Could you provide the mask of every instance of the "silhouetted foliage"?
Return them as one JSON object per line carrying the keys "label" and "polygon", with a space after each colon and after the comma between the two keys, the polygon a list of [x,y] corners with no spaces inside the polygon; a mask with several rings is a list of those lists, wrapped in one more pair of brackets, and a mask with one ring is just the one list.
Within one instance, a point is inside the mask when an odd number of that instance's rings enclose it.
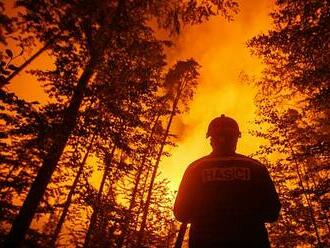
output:
{"label": "silhouetted foliage", "polygon": [[[0,3],[0,43],[7,44],[6,38],[8,35],[9,34],[13,32],[14,26],[13,28],[13,23],[15,20],[15,18],[8,16],[5,11],[5,6],[3,1],[1,0]],[[0,60],[2,57],[1,52],[0,54]]]}
{"label": "silhouetted foliage", "polygon": [[143,246],[144,230],[146,226],[148,211],[152,196],[152,192],[154,187],[154,183],[157,173],[161,157],[162,157],[166,143],[171,133],[169,133],[173,119],[180,110],[180,104],[187,108],[188,103],[192,99],[195,89],[197,85],[197,79],[199,75],[198,70],[199,66],[197,62],[192,59],[189,60],[177,62],[169,71],[166,75],[164,85],[167,91],[166,93],[170,100],[171,104],[171,111],[164,131],[161,135],[161,141],[159,151],[156,157],[156,161],[153,169],[150,184],[148,188],[148,192],[145,205],[137,242],[142,248]]}
{"label": "silhouetted foliage", "polygon": [[249,41],[249,45],[257,55],[261,57],[266,65],[263,78],[258,84],[261,87],[256,99],[259,110],[259,119],[257,123],[265,128],[254,133],[258,136],[265,138],[269,141],[269,145],[264,147],[260,153],[269,157],[275,155],[278,159],[271,167],[275,179],[282,198],[283,207],[281,220],[271,228],[272,240],[276,247],[288,247],[310,245],[321,247],[325,247],[330,244],[329,235],[329,164],[330,125],[329,106],[330,40],[329,24],[330,20],[330,8],[329,1],[315,0],[311,1],[276,1],[277,7],[276,11],[272,13],[274,28],[267,34],[255,37]]}
{"label": "silhouetted foliage", "polygon": [[[159,27],[173,34],[179,32],[182,25],[198,24],[215,15],[221,14],[230,20],[237,9],[237,4],[233,1],[132,1],[81,1],[17,0],[16,4],[21,12],[15,23],[15,30],[21,37],[17,39],[18,43],[26,48],[38,44],[43,44],[42,48],[25,63],[18,67],[11,63],[15,55],[9,48],[1,54],[1,87],[46,49],[55,64],[50,70],[32,70],[49,98],[49,102],[42,104],[35,102],[29,103],[4,88],[0,91],[1,109],[1,161],[4,165],[1,169],[1,240],[6,236],[5,247],[18,247],[23,244],[38,247],[78,245],[88,247],[118,246],[127,223],[132,226],[128,245],[135,246],[134,236],[137,232],[145,199],[144,193],[148,187],[151,173],[156,173],[160,157],[164,152],[158,150],[162,145],[172,145],[174,141],[166,140],[170,130],[163,128],[164,123],[182,110],[172,106],[173,99],[168,82],[164,85],[166,60],[163,47],[172,45],[170,41],[158,40],[149,24],[156,19]],[[147,243],[159,247],[170,246],[175,233],[166,180],[151,184],[150,209],[144,237]],[[191,98],[193,90],[196,85],[197,63],[191,59],[167,74],[174,83],[178,83],[178,75],[184,74],[186,87],[180,90],[185,99]],[[137,204],[130,209],[126,200],[130,190],[139,196],[133,197]],[[9,19],[1,19],[0,26],[5,26],[9,32]],[[146,176],[145,180],[134,180],[139,173]],[[101,184],[94,178],[101,174]],[[135,183],[139,191],[134,192]]]}

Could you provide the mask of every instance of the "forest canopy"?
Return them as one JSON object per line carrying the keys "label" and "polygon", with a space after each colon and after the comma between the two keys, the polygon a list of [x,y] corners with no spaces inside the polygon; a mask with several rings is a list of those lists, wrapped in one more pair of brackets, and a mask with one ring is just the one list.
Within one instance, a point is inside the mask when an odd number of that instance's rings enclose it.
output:
{"label": "forest canopy", "polygon": [[276,1],[277,9],[271,14],[274,26],[268,33],[254,37],[247,43],[253,53],[262,59],[266,67],[261,80],[256,83],[259,89],[256,99],[259,118],[255,121],[259,125],[263,124],[269,128],[255,131],[255,135],[265,138],[270,143],[258,151],[258,155],[268,159],[275,153],[279,158],[269,164],[277,183],[277,188],[282,198],[283,207],[280,221],[270,229],[273,234],[273,242],[276,247],[294,247],[298,246],[319,247],[327,247],[330,241],[329,236],[330,229],[329,222],[329,185],[330,118],[330,80],[330,66],[330,6],[329,1],[316,0],[310,1],[288,1]]}
{"label": "forest canopy", "polygon": [[[3,12],[0,17],[1,32],[0,41],[5,45],[0,55],[1,116],[1,239],[6,247],[19,247],[23,245],[42,247],[58,246],[111,247],[163,246],[173,244],[177,228],[171,213],[171,196],[166,179],[157,180],[159,160],[165,154],[164,145],[174,145],[170,129],[173,118],[187,109],[197,84],[199,64],[193,59],[183,59],[168,67],[164,49],[172,45],[172,41],[158,39],[155,35],[155,28],[165,29],[170,36],[179,34],[182,26],[199,24],[206,21],[212,16],[221,15],[230,20],[237,10],[237,3],[230,0],[217,2],[211,1],[94,1],[77,1],[19,0],[14,2],[19,14],[12,16]],[[55,63],[52,70],[39,69],[30,71],[38,80],[51,101],[45,104],[26,101],[7,89],[12,79],[43,52],[49,53]],[[41,48],[21,65],[14,64],[16,57],[40,44]],[[20,54],[15,54],[7,45],[9,39],[23,49]],[[97,188],[90,181],[97,172],[103,174]],[[149,25],[153,20],[157,23],[157,27]],[[5,4],[1,1],[0,9],[5,9]]]}
{"label": "forest canopy", "polygon": [[[194,97],[200,86],[200,72],[210,70],[194,57],[169,58],[168,51],[188,29],[204,25],[215,18],[220,23],[235,21],[239,6],[235,0],[212,1],[184,0],[153,1],[145,0],[20,0],[0,1],[0,242],[1,247],[173,247],[178,235],[179,225],[172,213],[175,194],[169,186],[170,180],[160,175],[160,161],[171,155],[168,148],[177,146],[178,136],[172,124],[193,106]],[[330,5],[328,0],[276,0],[270,15],[272,26],[267,32],[250,37],[245,46],[265,65],[261,77],[256,79],[248,74],[243,83],[252,84],[257,90],[255,98],[256,117],[250,133],[266,141],[252,155],[261,161],[269,170],[281,199],[282,207],[280,220],[267,226],[272,247],[328,247],[330,243],[329,209],[330,195],[329,162],[330,140],[329,80],[330,76]],[[47,98],[46,102],[28,101],[9,88],[22,73],[33,76]],[[31,68],[31,64],[46,54],[49,58],[50,67]],[[31,85],[28,77],[18,83]]]}

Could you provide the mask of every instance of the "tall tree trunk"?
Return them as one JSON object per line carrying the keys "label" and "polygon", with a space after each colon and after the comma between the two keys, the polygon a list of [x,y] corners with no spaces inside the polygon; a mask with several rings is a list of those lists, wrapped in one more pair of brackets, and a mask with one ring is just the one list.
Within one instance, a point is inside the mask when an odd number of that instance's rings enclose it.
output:
{"label": "tall tree trunk", "polygon": [[[309,173],[306,164],[307,163],[303,163],[303,169],[304,175],[308,176],[306,179],[307,183],[310,177],[311,179],[312,186],[310,187],[308,183],[307,185],[307,189],[309,192],[314,191],[314,193],[317,189],[317,185],[315,177],[315,174],[312,172]],[[320,210],[320,216],[322,216],[323,217],[328,230],[328,233],[330,233],[330,226],[327,212],[322,208]],[[317,194],[314,195],[316,196],[313,197],[320,205],[322,201],[320,196]],[[311,160],[313,161],[306,161],[310,163],[310,167],[311,166],[317,162],[313,159]]]}
{"label": "tall tree trunk", "polygon": [[98,215],[100,202],[101,200],[102,194],[106,179],[109,175],[110,165],[111,167],[111,161],[113,158],[116,147],[114,144],[113,147],[111,151],[111,153],[106,155],[107,157],[105,160],[105,167],[103,176],[100,184],[98,193],[94,208],[86,235],[84,243],[84,248],[90,247],[91,237],[92,239],[92,233],[95,228],[96,223]]}
{"label": "tall tree trunk", "polygon": [[84,97],[84,92],[87,86],[89,80],[93,74],[96,63],[96,58],[91,58],[84,70],[79,80],[76,88],[69,105],[64,114],[62,123],[55,135],[53,143],[49,151],[46,155],[34,181],[19,213],[14,222],[5,242],[5,247],[11,248],[14,247],[20,247],[24,239],[26,233],[36,212],[38,206],[46,190],[48,184],[62,154],[72,131],[76,125],[78,113],[81,104]]}
{"label": "tall tree trunk", "polygon": [[128,212],[129,216],[126,219],[122,229],[122,233],[120,238],[119,239],[118,244],[118,248],[122,248],[125,242],[126,235],[128,235],[129,231],[129,227],[132,216],[131,214],[136,202],[136,197],[142,174],[144,169],[148,154],[148,150],[150,149],[151,144],[151,140],[154,134],[156,126],[159,120],[160,116],[160,114],[158,114],[155,120],[149,136],[148,138],[148,142],[147,146],[146,151],[143,156],[138,170],[136,176],[133,189],[129,207]]}
{"label": "tall tree trunk", "polygon": [[69,209],[74,193],[79,181],[81,174],[82,176],[83,170],[85,165],[91,149],[94,141],[95,135],[93,135],[89,145],[85,154],[79,166],[79,168],[73,183],[68,194],[67,199],[65,203],[59,220],[57,224],[53,235],[51,244],[55,247],[55,244],[59,234],[63,225]]}
{"label": "tall tree trunk", "polygon": [[[110,173],[109,178],[108,180],[110,181],[108,190],[105,196],[106,201],[111,202],[116,200],[114,194],[113,196],[114,191],[114,187],[113,189],[114,183],[112,183],[110,182],[115,180],[115,177],[120,170],[117,165],[113,171],[114,172]],[[106,226],[108,222],[108,217],[105,213],[100,220],[100,223],[97,229],[97,233],[98,232],[102,230],[105,230]],[[118,162],[119,165],[123,163],[124,159],[124,152],[122,149],[120,152],[120,158]]]}
{"label": "tall tree trunk", "polygon": [[[62,124],[58,128],[59,131],[55,135],[53,143],[49,151],[46,155],[28,194],[18,214],[4,243],[4,247],[12,248],[13,247],[17,248],[21,246],[22,242],[36,212],[38,206],[46,190],[48,184],[62,154],[71,133],[76,125],[79,108],[83,100],[85,91],[89,81],[93,74],[98,61],[103,55],[106,44],[102,43],[103,44],[90,52],[91,56],[79,80],[69,105],[64,114]],[[108,25],[105,24],[100,28],[95,36],[95,40],[99,41],[101,36],[104,35],[105,28],[113,27],[120,20],[121,14],[125,9],[125,0],[119,0],[114,17]]]}
{"label": "tall tree trunk", "polygon": [[[133,233],[137,233],[140,216],[140,214],[143,214],[144,207],[145,203],[142,201],[144,201],[144,197],[147,192],[147,186],[149,179],[149,175],[152,170],[153,169],[149,166],[147,169],[147,172],[145,176],[144,175],[144,179],[142,187],[139,191],[138,194],[139,192],[138,198],[139,196],[140,200],[138,208],[136,212],[135,218],[133,220],[134,222],[132,227]],[[151,181],[151,178],[150,179]]]}
{"label": "tall tree trunk", "polygon": [[300,172],[299,164],[296,158],[296,154],[293,148],[293,146],[290,142],[290,138],[285,132],[284,137],[287,142],[287,146],[289,149],[293,158],[293,161],[299,182],[299,185],[301,188],[307,204],[311,220],[315,233],[318,243],[319,246],[322,243],[321,240],[315,216],[314,211],[309,194],[310,193],[307,193],[311,191],[308,184],[308,180],[306,183],[307,189],[304,185],[304,175],[303,177],[301,170]]}
{"label": "tall tree trunk", "polygon": [[310,190],[307,182],[307,191],[306,188],[304,185],[303,179],[303,175],[301,173],[299,168],[299,164],[295,157],[296,157],[295,152],[293,149],[292,145],[289,140],[289,139],[286,134],[285,137],[289,142],[288,143],[289,148],[293,157],[293,160],[298,178],[299,179],[299,183],[303,192],[303,194],[307,203],[311,219],[315,233],[318,243],[318,245],[322,244],[319,232],[318,227],[315,216],[314,211],[309,194],[307,193],[311,191]]}
{"label": "tall tree trunk", "polygon": [[159,153],[158,151],[156,162],[153,171],[151,181],[149,186],[148,193],[146,201],[144,210],[141,224],[140,229],[138,235],[137,243],[138,247],[142,247],[143,240],[144,234],[144,230],[146,225],[146,221],[148,213],[150,203],[152,195],[152,191],[157,173],[161,157],[162,157],[163,151],[169,132],[177,107],[179,101],[181,96],[182,91],[185,86],[185,82],[183,80],[178,86],[177,93],[173,103],[173,105],[170,117],[164,134],[160,149]]}

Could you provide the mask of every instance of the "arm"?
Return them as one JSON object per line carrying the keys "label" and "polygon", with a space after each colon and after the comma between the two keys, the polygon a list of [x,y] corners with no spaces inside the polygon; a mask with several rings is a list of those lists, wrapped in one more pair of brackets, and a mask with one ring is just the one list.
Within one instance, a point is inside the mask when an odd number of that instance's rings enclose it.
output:
{"label": "arm", "polygon": [[191,170],[188,166],[188,168],[185,172],[179,187],[177,195],[174,206],[174,214],[177,220],[181,222],[188,222],[188,224],[191,220],[192,215],[193,199],[193,188]]}

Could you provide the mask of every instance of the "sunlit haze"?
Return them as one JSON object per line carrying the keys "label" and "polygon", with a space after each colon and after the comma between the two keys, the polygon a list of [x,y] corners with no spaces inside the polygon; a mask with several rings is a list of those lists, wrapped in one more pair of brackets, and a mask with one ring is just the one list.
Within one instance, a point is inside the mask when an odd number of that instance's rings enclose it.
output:
{"label": "sunlit haze", "polygon": [[[329,33],[330,1],[230,0],[162,0],[152,1],[118,0],[102,1],[0,0],[0,162],[0,206],[1,212],[0,247],[116,247],[120,248],[241,246],[248,247],[330,247],[328,204],[330,200],[329,186],[329,84],[330,46]],[[238,127],[225,117],[213,123],[210,132],[215,158],[205,157],[213,151],[207,133],[210,122],[223,115],[237,121],[241,134],[235,152],[252,157],[259,161],[240,156],[231,156]],[[198,165],[187,168],[198,159]]]}
{"label": "sunlit haze", "polygon": [[[249,154],[255,151],[260,143],[258,139],[249,135],[248,130],[253,127],[253,122],[255,115],[255,108],[253,100],[256,91],[252,86],[242,83],[239,78],[241,72],[258,77],[262,69],[261,61],[251,55],[246,45],[248,39],[269,29],[271,20],[269,14],[273,6],[272,1],[268,0],[239,1],[240,11],[232,22],[227,22],[221,17],[212,18],[209,22],[196,26],[184,28],[179,36],[175,37],[175,45],[167,51],[169,64],[173,63],[177,60],[183,60],[193,57],[201,66],[199,84],[194,98],[190,105],[190,112],[176,118],[171,132],[178,135],[177,146],[169,150],[172,156],[168,158],[163,158],[161,164],[161,173],[163,177],[167,177],[170,181],[171,190],[177,190],[184,170],[191,162],[210,152],[209,140],[205,136],[208,124],[212,119],[222,114],[232,117],[238,121],[243,136],[239,141],[237,151],[244,154]],[[27,100],[44,102],[48,101],[46,96],[34,77],[25,73],[23,73],[13,80],[10,89]],[[47,54],[43,54],[30,65],[29,69],[52,68],[52,61]],[[30,53],[24,56],[29,57]]]}
{"label": "sunlit haze", "polygon": [[202,25],[185,29],[182,34],[177,38],[175,47],[168,51],[169,60],[184,59],[194,57],[201,65],[199,85],[195,96],[190,106],[190,111],[176,119],[172,132],[178,135],[177,146],[170,150],[172,156],[168,158],[163,158],[161,165],[162,175],[170,179],[172,191],[177,189],[184,171],[189,164],[200,157],[208,154],[211,150],[206,134],[207,126],[212,119],[223,114],[236,119],[241,129],[242,137],[238,142],[237,152],[247,155],[256,151],[261,141],[251,136],[247,131],[253,127],[253,121],[255,117],[255,108],[254,103],[255,89],[251,86],[242,83],[239,76],[242,72],[256,77],[260,76],[262,65],[259,59],[251,55],[246,45],[246,41],[256,35],[267,31],[271,24],[269,14],[273,6],[271,0],[256,0],[252,1],[240,1],[240,11],[233,22],[225,22],[221,17],[217,17]]}

